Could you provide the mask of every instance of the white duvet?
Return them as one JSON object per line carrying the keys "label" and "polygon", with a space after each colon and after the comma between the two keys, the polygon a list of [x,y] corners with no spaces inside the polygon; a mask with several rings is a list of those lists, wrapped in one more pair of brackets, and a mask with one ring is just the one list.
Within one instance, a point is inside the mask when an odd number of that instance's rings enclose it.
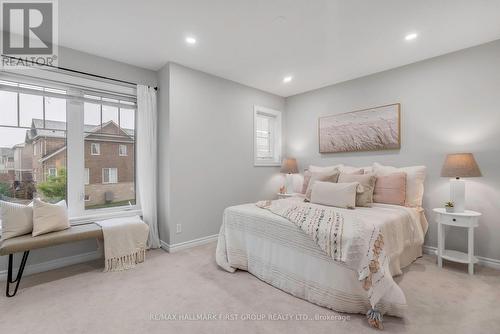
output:
{"label": "white duvet", "polygon": [[[311,238],[290,221],[252,204],[246,204],[227,208],[224,213],[216,254],[217,263],[226,270],[232,272],[237,269],[246,270],[262,280],[295,296],[337,311],[353,313],[364,313],[371,308],[367,293],[359,283],[357,273],[327,256]],[[379,226],[384,236],[385,244],[384,249],[390,260],[387,270],[393,275],[401,274],[401,269],[422,255],[422,246],[427,228],[427,222],[421,209],[379,204],[374,204],[373,208],[339,209],[348,222],[351,215]],[[402,290],[395,283],[390,291],[386,293],[377,306],[379,312],[402,317],[406,304],[406,300]]]}

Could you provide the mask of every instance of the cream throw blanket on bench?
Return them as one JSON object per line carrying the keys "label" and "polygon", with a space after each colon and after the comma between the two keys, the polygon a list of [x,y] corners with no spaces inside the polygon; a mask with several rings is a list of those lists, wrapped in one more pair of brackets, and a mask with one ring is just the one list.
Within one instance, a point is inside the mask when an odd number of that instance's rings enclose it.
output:
{"label": "cream throw blanket on bench", "polygon": [[275,214],[285,218],[296,225],[305,233],[311,237],[326,254],[334,260],[357,272],[360,283],[367,292],[372,308],[367,315],[370,324],[374,327],[382,329],[382,317],[376,306],[382,297],[396,284],[389,271],[389,260],[384,250],[384,238],[379,228],[369,222],[354,218],[346,220],[340,211],[331,207],[282,199],[271,201],[263,201],[256,203],[257,206],[270,211]]}
{"label": "cream throw blanket on bench", "polygon": [[95,222],[102,227],[104,242],[105,268],[104,271],[119,271],[134,268],[136,264],[144,262],[145,258],[146,244],[149,232],[149,227],[141,220],[139,216],[118,218]]}

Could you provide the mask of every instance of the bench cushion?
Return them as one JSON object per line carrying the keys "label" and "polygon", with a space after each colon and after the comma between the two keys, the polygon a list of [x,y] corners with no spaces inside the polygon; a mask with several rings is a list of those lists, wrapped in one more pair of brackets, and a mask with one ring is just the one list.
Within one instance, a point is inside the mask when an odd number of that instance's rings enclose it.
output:
{"label": "bench cushion", "polygon": [[95,238],[102,239],[103,235],[101,227],[96,224],[93,223],[81,225],[73,226],[68,229],[61,231],[49,233],[34,237],[30,234],[25,235],[5,240],[0,244],[0,255],[5,255],[35,249],[47,247],[66,243]]}

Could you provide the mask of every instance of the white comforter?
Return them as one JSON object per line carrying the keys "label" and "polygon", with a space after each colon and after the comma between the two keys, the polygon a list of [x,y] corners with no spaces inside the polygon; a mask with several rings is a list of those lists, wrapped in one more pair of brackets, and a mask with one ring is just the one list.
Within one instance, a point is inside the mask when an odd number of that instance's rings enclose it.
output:
{"label": "white comforter", "polygon": [[[216,257],[217,263],[226,270],[232,272],[238,269],[246,270],[266,282],[289,293],[312,302],[341,312],[364,313],[371,307],[366,292],[359,283],[357,273],[327,256],[312,239],[291,222],[266,210],[259,208],[252,203],[228,208],[225,210],[218,243]],[[427,228],[427,222],[422,210],[389,205],[376,204],[371,208],[357,208],[353,210],[340,209],[347,220],[350,215],[355,215],[363,220],[367,219],[372,223],[379,226],[384,236],[386,253],[390,259],[389,270],[393,276],[401,273],[401,269],[409,264],[422,254],[422,246]],[[402,317],[406,304],[406,300],[400,287],[396,285],[382,298],[377,307],[383,313]]]}

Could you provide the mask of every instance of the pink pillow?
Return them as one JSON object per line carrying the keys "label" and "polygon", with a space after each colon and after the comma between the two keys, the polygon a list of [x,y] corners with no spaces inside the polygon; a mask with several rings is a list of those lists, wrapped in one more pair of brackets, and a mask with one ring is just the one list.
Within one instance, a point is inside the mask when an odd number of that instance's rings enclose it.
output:
{"label": "pink pillow", "polygon": [[378,203],[390,204],[404,206],[406,197],[406,173],[401,172],[394,173],[382,176],[377,176],[375,186],[373,197],[373,202]]}

